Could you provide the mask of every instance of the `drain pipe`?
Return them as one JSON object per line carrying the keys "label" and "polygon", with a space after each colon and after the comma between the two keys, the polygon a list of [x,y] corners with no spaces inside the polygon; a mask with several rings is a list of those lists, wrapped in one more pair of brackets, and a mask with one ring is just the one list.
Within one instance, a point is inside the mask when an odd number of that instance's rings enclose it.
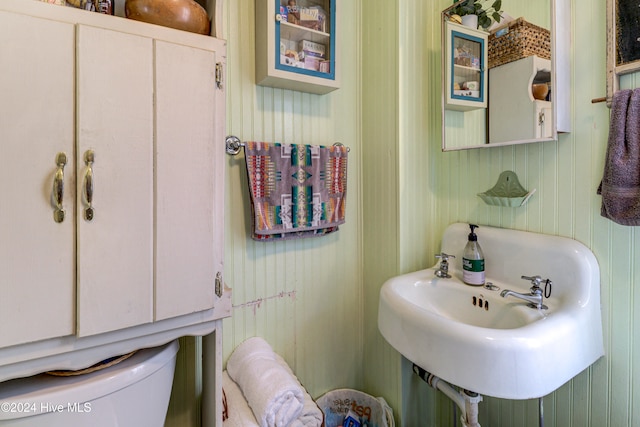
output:
{"label": "drain pipe", "polygon": [[474,392],[465,390],[461,392],[457,390],[449,384],[440,378],[427,372],[417,365],[413,364],[413,371],[422,379],[433,388],[442,392],[454,402],[460,409],[462,415],[460,417],[464,427],[481,427],[478,421],[478,403],[482,400],[482,396]]}

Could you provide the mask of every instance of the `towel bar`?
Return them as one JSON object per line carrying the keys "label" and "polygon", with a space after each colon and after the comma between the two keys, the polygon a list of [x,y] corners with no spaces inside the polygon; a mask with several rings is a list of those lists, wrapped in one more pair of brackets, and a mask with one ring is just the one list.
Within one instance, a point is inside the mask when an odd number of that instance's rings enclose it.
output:
{"label": "towel bar", "polygon": [[[245,143],[235,136],[230,135],[225,138],[225,143],[226,153],[230,155],[237,155],[240,151],[241,148],[245,147]],[[337,146],[341,146],[344,144],[337,142],[332,145]],[[351,148],[347,147],[347,151],[349,152]]]}

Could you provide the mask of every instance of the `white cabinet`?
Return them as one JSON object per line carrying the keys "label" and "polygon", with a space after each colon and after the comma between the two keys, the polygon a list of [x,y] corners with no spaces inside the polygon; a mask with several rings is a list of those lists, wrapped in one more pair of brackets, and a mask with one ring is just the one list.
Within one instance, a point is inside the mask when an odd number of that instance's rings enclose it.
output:
{"label": "white cabinet", "polygon": [[487,81],[486,77],[487,57],[487,46],[488,32],[477,30],[447,21],[445,25],[445,67],[444,71],[445,89],[445,108],[449,110],[466,111],[487,107]]}
{"label": "white cabinet", "polygon": [[553,138],[553,113],[551,101],[535,99],[532,93],[532,83],[544,83],[549,84],[551,80],[551,64],[550,60],[534,56],[530,56],[489,69],[489,143],[495,143],[513,141]]}
{"label": "white cabinet", "polygon": [[338,15],[337,0],[255,0],[256,44],[256,83],[260,85],[294,90],[318,94],[325,94],[340,88],[338,54],[338,44],[336,40],[336,31]]}
{"label": "white cabinet", "polygon": [[[184,335],[205,335],[216,329],[219,319],[230,314],[230,292],[223,289],[224,137],[224,92],[216,79],[218,67],[224,67],[226,46],[222,40],[79,10],[20,0],[4,0],[0,5],[0,44],[4,47],[0,60],[0,195],[0,380],[34,373],[34,368],[78,368],[76,364],[166,342]],[[54,187],[64,189],[57,207]],[[65,154],[66,164],[55,164],[60,152]],[[53,183],[62,173],[64,186]]]}

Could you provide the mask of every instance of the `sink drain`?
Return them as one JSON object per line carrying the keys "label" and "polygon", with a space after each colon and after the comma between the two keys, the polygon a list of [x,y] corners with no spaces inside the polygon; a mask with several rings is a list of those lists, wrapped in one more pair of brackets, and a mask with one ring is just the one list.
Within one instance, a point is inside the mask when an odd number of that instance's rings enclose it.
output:
{"label": "sink drain", "polygon": [[473,306],[478,306],[476,307],[484,308],[487,312],[489,309],[489,303],[481,294],[479,297],[473,296],[472,298],[472,302]]}

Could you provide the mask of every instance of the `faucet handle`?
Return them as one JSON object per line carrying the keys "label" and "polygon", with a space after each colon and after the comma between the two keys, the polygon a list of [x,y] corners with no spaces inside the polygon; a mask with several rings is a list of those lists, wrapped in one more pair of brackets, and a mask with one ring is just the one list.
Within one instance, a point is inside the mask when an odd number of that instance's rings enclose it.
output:
{"label": "faucet handle", "polygon": [[455,258],[455,256],[447,254],[443,252],[434,256],[440,259],[440,264],[435,274],[438,278],[451,278],[452,276],[448,274],[449,265],[447,260],[450,258]]}
{"label": "faucet handle", "polygon": [[549,279],[542,279],[540,275],[532,276],[525,276],[521,276],[522,279],[530,281],[532,285],[531,289],[532,293],[538,291],[542,293],[540,286],[544,281],[544,295],[547,299],[551,296],[552,286],[553,282]]}
{"label": "faucet handle", "polygon": [[538,275],[534,276],[526,276],[522,275],[521,278],[522,279],[530,281],[532,285],[536,286],[534,287],[539,287],[541,282],[542,282],[542,278]]}

